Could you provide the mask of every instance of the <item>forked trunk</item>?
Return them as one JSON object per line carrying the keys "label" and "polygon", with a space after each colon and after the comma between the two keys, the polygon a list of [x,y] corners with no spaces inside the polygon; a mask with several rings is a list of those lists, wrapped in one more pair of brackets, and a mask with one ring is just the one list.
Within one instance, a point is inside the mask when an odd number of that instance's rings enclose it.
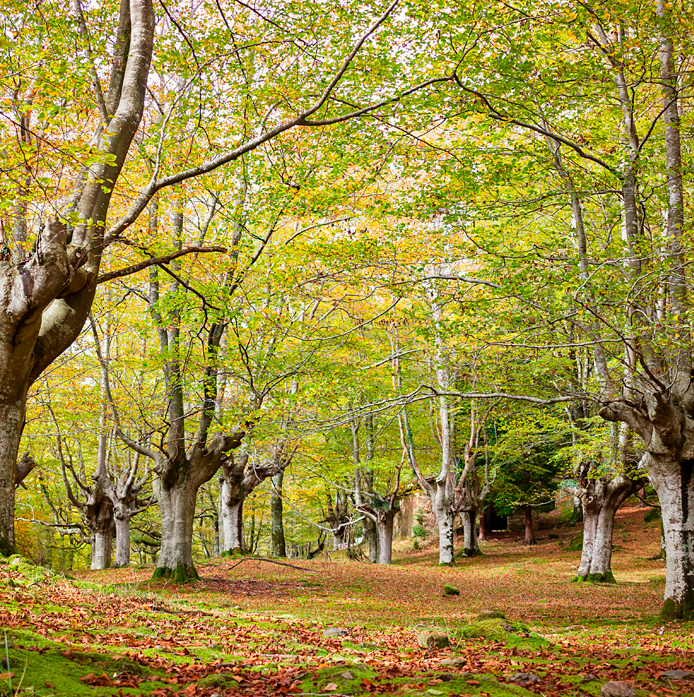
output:
{"label": "forked trunk", "polygon": [[378,563],[379,538],[376,523],[368,518],[365,518],[363,522],[365,535],[368,545],[368,554],[369,562],[374,563]]}
{"label": "forked trunk", "polygon": [[198,580],[199,576],[194,566],[192,554],[193,526],[197,491],[189,481],[184,481],[165,488],[159,480],[155,480],[155,490],[159,503],[162,526],[161,548],[153,578],[170,578],[179,584],[191,580]]}
{"label": "forked trunk", "polygon": [[121,518],[116,515],[115,520],[116,546],[115,567],[124,567],[129,566],[130,562],[131,547],[130,532],[130,517]]}
{"label": "forked trunk", "polygon": [[463,556],[470,557],[479,556],[481,553],[479,548],[476,525],[476,511],[462,511],[462,518],[464,535]]}
{"label": "forked trunk", "polygon": [[527,546],[537,545],[535,537],[533,523],[533,514],[531,506],[525,506],[524,510],[525,520],[525,532],[523,544]]}
{"label": "forked trunk", "polygon": [[624,501],[638,488],[640,482],[629,480],[621,476],[611,478],[591,479],[582,478],[581,482],[584,490],[582,503],[584,524],[582,556],[575,581],[590,581],[616,583],[611,567],[611,562],[613,546],[612,542],[615,514]]}
{"label": "forked trunk", "polygon": [[111,565],[113,534],[112,528],[108,528],[104,530],[95,531],[92,535],[91,542],[91,569],[94,570],[108,569]]}
{"label": "forked trunk", "polygon": [[651,480],[660,500],[666,552],[666,571],[665,600],[661,612],[661,617],[666,620],[679,618],[688,621],[694,619],[694,460],[685,460],[675,461],[665,456],[657,457],[650,454],[649,469]]}

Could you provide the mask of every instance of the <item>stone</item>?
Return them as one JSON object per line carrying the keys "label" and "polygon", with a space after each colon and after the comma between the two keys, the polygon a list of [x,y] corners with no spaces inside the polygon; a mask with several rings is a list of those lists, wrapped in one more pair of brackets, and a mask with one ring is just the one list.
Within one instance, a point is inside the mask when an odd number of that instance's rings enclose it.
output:
{"label": "stone", "polygon": [[602,697],[636,697],[636,692],[633,686],[628,681],[609,681],[602,686],[601,691]]}
{"label": "stone", "polygon": [[516,673],[509,678],[509,681],[524,687],[535,684],[541,682],[541,678],[537,675],[533,673]]}
{"label": "stone", "polygon": [[672,680],[676,681],[689,680],[694,680],[694,672],[685,670],[667,670],[659,673],[658,678],[660,680]]}
{"label": "stone", "polygon": [[599,680],[597,676],[591,673],[589,673],[585,675],[580,675],[581,679],[581,683],[585,684],[586,683],[595,681]]}
{"label": "stone", "polygon": [[458,657],[456,658],[449,658],[440,660],[440,665],[442,666],[454,668],[464,668],[467,664],[467,659]]}
{"label": "stone", "polygon": [[447,596],[458,596],[460,595],[460,591],[455,587],[450,584],[446,583],[444,586],[444,595]]}
{"label": "stone", "polygon": [[339,676],[345,680],[346,680],[350,681],[354,679],[354,674],[349,671],[345,671],[339,674]]}
{"label": "stone", "polygon": [[335,638],[340,637],[349,636],[349,630],[345,628],[326,628],[322,633],[324,638]]}
{"label": "stone", "polygon": [[502,627],[505,631],[513,633],[519,632],[519,629],[507,623],[502,623]]}
{"label": "stone", "polygon": [[444,682],[448,682],[452,681],[454,677],[452,674],[448,673],[442,673],[437,676],[440,681]]}
{"label": "stone", "polygon": [[423,631],[418,633],[418,643],[421,648],[445,648],[450,646],[450,640],[447,634],[438,632],[427,631]]}
{"label": "stone", "polygon": [[496,611],[483,609],[479,614],[477,619],[479,620],[494,619],[498,618],[505,619],[505,617],[503,613]]}

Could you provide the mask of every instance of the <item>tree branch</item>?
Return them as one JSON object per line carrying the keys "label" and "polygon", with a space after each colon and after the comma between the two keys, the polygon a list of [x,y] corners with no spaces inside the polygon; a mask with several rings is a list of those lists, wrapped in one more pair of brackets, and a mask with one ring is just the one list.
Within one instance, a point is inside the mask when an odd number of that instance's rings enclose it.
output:
{"label": "tree branch", "polygon": [[221,246],[207,247],[195,246],[191,246],[175,252],[171,254],[159,257],[154,257],[122,269],[105,273],[99,276],[97,280],[97,285],[101,283],[133,274],[152,266],[166,264],[182,256],[193,253],[201,253],[218,252],[223,253],[228,252],[226,248]]}

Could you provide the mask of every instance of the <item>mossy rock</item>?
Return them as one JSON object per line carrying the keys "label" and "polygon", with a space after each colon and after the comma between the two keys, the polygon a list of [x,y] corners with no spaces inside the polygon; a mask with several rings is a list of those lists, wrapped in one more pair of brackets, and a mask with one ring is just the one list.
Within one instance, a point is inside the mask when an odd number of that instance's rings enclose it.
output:
{"label": "mossy rock", "polygon": [[582,551],[583,543],[583,533],[581,532],[571,538],[567,545],[565,549],[571,551]]}
{"label": "mossy rock", "polygon": [[447,596],[459,596],[460,592],[457,588],[452,585],[448,583],[447,582],[444,586],[444,595]]}
{"label": "mossy rock", "polygon": [[497,642],[503,642],[512,647],[535,648],[549,646],[550,642],[530,630],[528,626],[520,622],[515,622],[499,618],[491,618],[476,621],[467,626],[460,629],[456,632],[456,636],[463,639],[473,639],[482,638]]}

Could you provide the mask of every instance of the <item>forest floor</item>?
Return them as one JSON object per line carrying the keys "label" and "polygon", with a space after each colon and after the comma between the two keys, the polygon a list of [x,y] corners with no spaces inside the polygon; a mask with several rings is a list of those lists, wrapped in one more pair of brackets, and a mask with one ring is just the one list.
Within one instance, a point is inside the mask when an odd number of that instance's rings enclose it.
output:
{"label": "forest floor", "polygon": [[[580,527],[540,531],[537,547],[522,547],[518,534],[504,533],[483,544],[483,557],[460,560],[455,568],[438,568],[434,546],[415,552],[410,541],[401,543],[393,566],[381,567],[344,559],[288,560],[299,569],[247,558],[216,560],[198,566],[203,581],[181,587],[150,581],[152,567],[81,573],[73,580],[24,563],[0,564],[0,653],[5,671],[0,677],[0,694],[42,695],[254,696],[395,694],[422,697],[441,695],[505,696],[516,695],[598,695],[606,681],[627,680],[639,696],[694,695],[694,681],[673,680],[663,671],[694,669],[694,623],[660,623],[657,618],[664,585],[664,562],[651,559],[659,550],[659,523],[643,523],[644,509],[630,508],[619,511],[615,535],[616,550],[613,567],[619,585],[571,584],[580,553],[566,549]],[[418,647],[418,632],[428,629],[449,634],[451,646],[441,649]],[[506,619],[476,620],[482,609],[501,611]],[[455,585],[460,596],[443,596],[444,583]],[[325,637],[327,628],[345,628],[345,636]]]}

